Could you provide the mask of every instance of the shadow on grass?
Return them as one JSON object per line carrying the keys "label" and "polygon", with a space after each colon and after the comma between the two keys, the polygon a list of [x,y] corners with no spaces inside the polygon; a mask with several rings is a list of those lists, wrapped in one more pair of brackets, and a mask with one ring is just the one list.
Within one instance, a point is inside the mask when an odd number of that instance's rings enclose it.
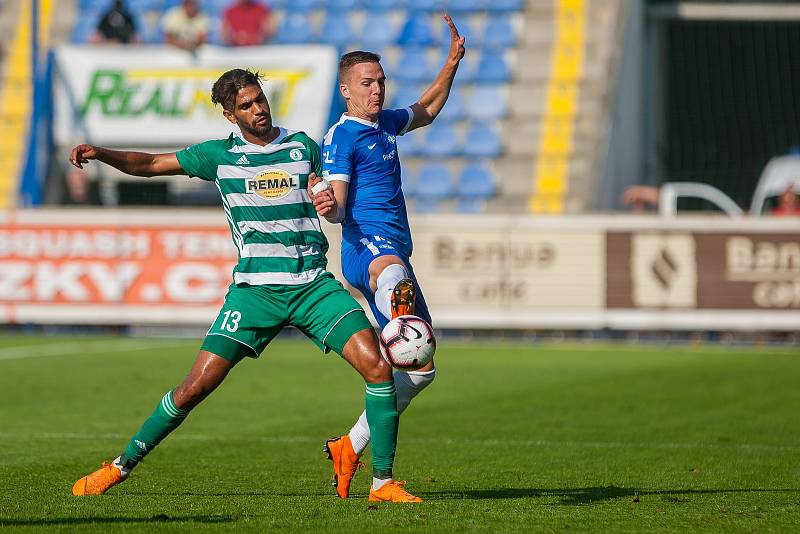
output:
{"label": "shadow on grass", "polygon": [[15,526],[58,526],[104,524],[123,524],[130,523],[134,524],[163,523],[201,523],[208,524],[225,523],[237,521],[238,517],[228,515],[224,516],[210,516],[206,515],[192,516],[179,516],[171,517],[164,514],[159,514],[149,518],[137,517],[80,517],[37,519],[8,519],[0,518],[0,527]]}
{"label": "shadow on grass", "polygon": [[800,493],[800,489],[702,489],[646,490],[613,486],[601,487],[545,489],[533,488],[505,488],[439,492],[419,492],[420,496],[438,499],[508,499],[532,497],[538,498],[555,497],[560,498],[560,504],[569,505],[579,505],[626,497],[632,498],[636,496],[662,496],[678,501],[686,500],[692,495],[736,493]]}

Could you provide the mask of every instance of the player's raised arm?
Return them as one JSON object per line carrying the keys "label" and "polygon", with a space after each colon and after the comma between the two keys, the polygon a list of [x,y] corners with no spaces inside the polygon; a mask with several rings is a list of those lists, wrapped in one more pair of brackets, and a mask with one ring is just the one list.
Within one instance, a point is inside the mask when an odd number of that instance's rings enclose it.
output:
{"label": "player's raised arm", "polygon": [[82,144],[74,147],[70,155],[70,162],[75,166],[82,169],[84,164],[92,160],[97,160],[107,164],[121,171],[131,175],[147,177],[151,176],[187,174],[181,166],[175,153],[154,154],[141,152],[125,151],[120,151],[87,144]]}
{"label": "player's raised arm", "polygon": [[458,66],[465,53],[465,38],[459,35],[458,31],[451,17],[445,13],[443,17],[449,27],[450,35],[450,49],[445,63],[432,84],[422,95],[417,102],[411,106],[414,116],[408,131],[430,124],[440,112],[447,100]]}

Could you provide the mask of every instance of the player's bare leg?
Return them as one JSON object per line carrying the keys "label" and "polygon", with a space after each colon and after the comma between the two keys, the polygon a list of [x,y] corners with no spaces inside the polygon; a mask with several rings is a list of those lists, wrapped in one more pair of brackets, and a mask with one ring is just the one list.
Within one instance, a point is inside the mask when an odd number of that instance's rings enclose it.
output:
{"label": "player's bare leg", "polygon": [[235,364],[207,351],[200,351],[190,372],[178,387],[164,395],[151,416],[147,419],[120,456],[112,462],[103,462],[101,468],[81,478],[73,484],[72,493],[77,496],[102,494],[115,485],[126,480],[130,472],[138,463],[145,456],[173,430],[179,426],[191,410],[211,393],[224,379]]}

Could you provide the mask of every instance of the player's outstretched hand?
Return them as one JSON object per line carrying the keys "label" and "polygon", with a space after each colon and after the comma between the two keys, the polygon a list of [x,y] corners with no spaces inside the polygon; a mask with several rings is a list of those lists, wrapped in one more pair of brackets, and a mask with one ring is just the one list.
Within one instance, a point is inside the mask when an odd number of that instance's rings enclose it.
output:
{"label": "player's outstretched hand", "polygon": [[93,145],[85,144],[80,144],[73,148],[69,158],[71,163],[78,168],[82,169],[84,164],[97,157],[97,150]]}
{"label": "player's outstretched hand", "polygon": [[450,47],[447,61],[456,65],[465,56],[465,37],[460,35],[452,19],[449,14],[445,13],[443,17],[449,28],[450,32]]}
{"label": "player's outstretched hand", "polygon": [[327,184],[323,180],[317,177],[315,173],[310,173],[308,177],[308,193],[319,216],[325,217],[333,215],[337,208],[337,203],[332,190],[329,185],[324,189],[316,188],[318,192],[314,193],[315,186],[322,184]]}

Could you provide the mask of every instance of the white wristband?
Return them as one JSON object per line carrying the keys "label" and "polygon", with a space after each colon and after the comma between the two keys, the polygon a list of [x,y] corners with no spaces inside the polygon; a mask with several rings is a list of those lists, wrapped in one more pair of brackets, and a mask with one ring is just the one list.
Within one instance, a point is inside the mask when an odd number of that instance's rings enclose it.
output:
{"label": "white wristband", "polygon": [[315,195],[327,190],[331,190],[332,188],[331,184],[326,179],[322,178],[321,181],[314,185],[311,190],[311,193]]}

